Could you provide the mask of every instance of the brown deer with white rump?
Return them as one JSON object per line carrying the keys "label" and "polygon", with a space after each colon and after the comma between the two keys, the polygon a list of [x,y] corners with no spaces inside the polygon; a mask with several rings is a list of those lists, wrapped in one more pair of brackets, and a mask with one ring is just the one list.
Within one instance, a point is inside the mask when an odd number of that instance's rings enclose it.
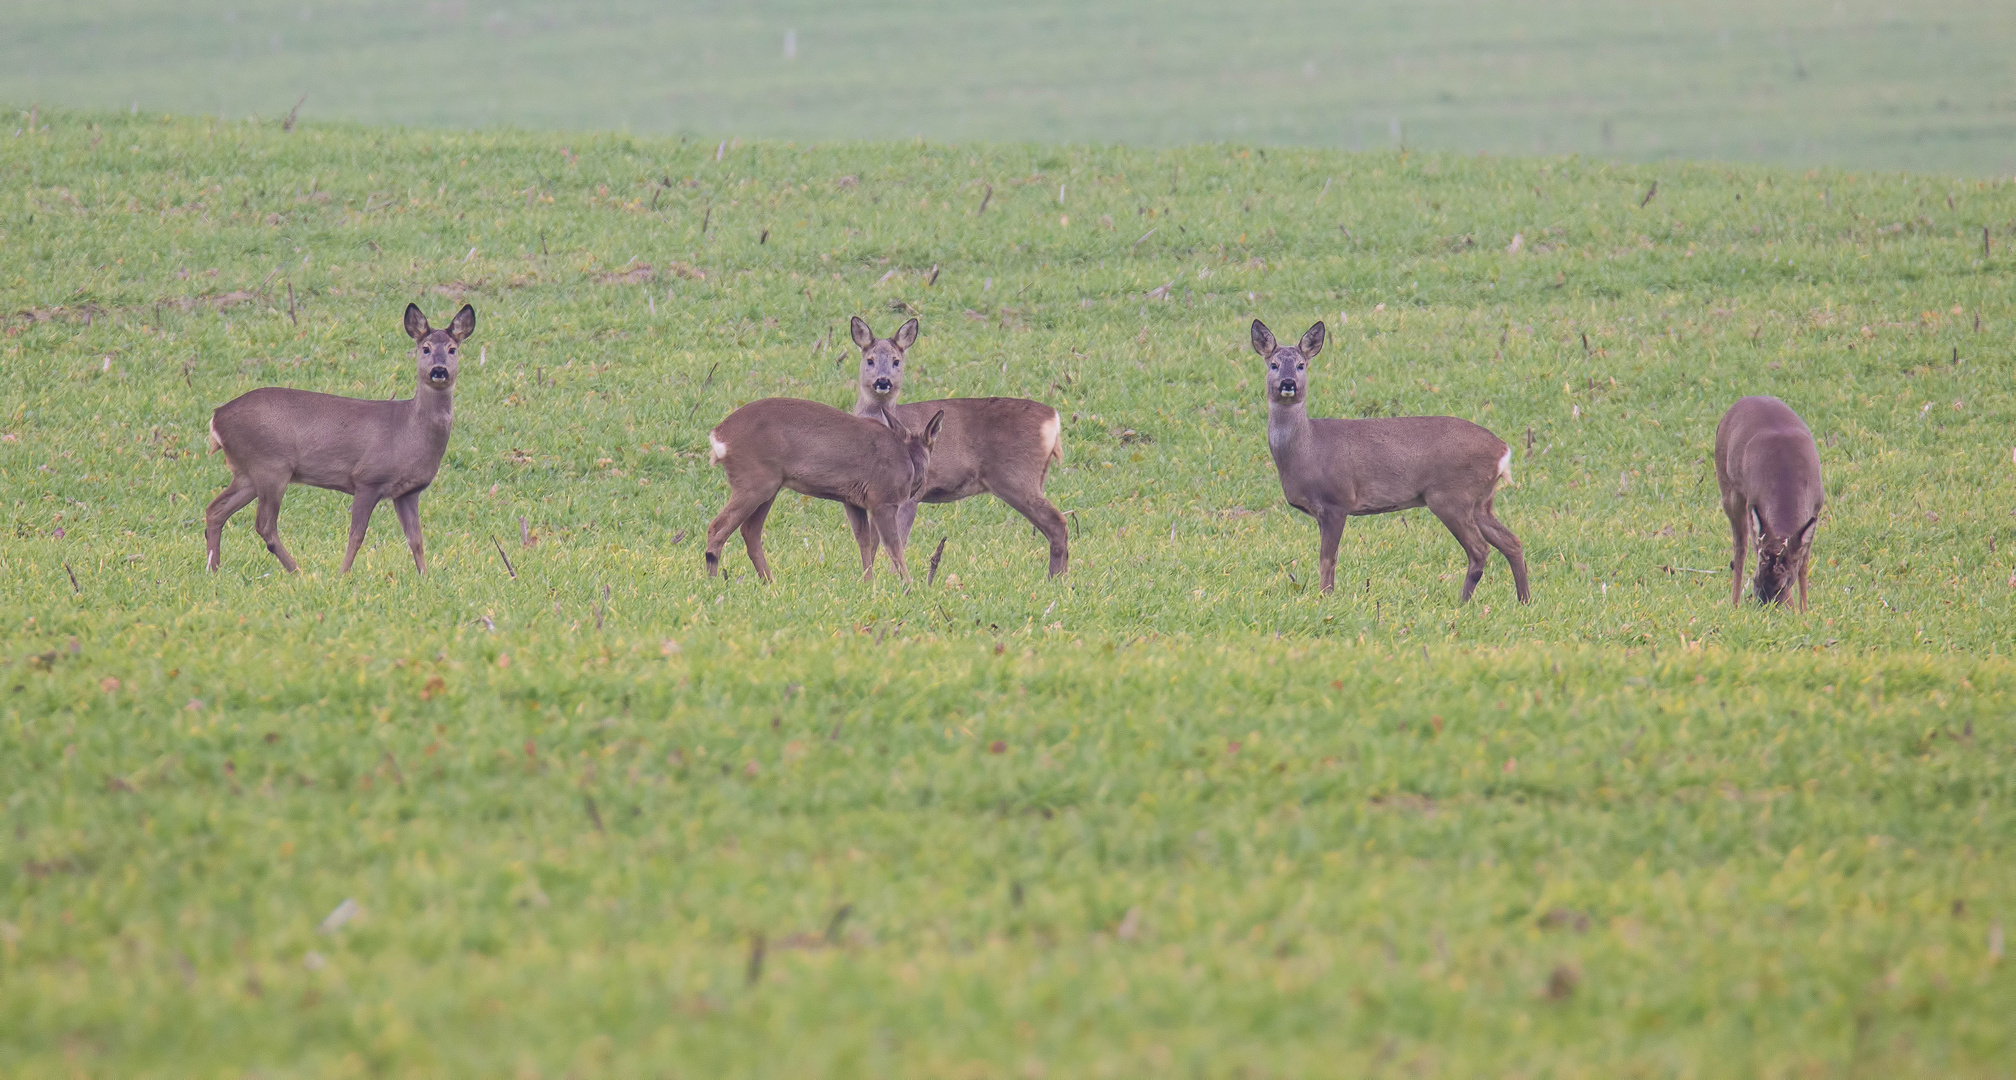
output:
{"label": "brown deer with white rump", "polygon": [[234,478],[206,509],[207,567],[214,572],[219,568],[221,533],[229,518],[255,498],[259,501],[254,528],[289,574],[299,568],[281,541],[277,525],[282,499],[289,484],[304,484],[352,494],[351,527],[341,572],[348,573],[367,533],[370,518],[378,502],[390,498],[419,573],[425,570],[417,501],[436,477],[453,426],[452,391],[459,369],[459,346],[474,332],[474,307],[464,305],[445,330],[432,329],[417,305],[407,305],[403,327],[415,343],[417,385],[414,398],[402,400],[361,400],[289,388],[267,387],[251,391],[214,410],[209,429],[210,451],[222,450]]}
{"label": "brown deer with white rump", "polygon": [[[929,473],[917,497],[905,500],[898,513],[897,529],[906,545],[919,502],[948,503],[989,491],[1027,518],[1050,544],[1049,575],[1062,575],[1068,567],[1068,536],[1065,519],[1043,493],[1049,467],[1062,459],[1060,416],[1054,408],[1032,400],[1013,398],[956,398],[897,405],[907,350],[918,337],[918,320],[907,320],[892,339],[876,339],[865,320],[851,319],[851,337],[863,354],[854,415],[870,417],[885,415],[914,427],[939,411],[945,415],[944,428],[931,459]],[[855,508],[849,508],[848,516],[858,540],[869,523]]]}
{"label": "brown deer with white rump", "polygon": [[1732,604],[1740,606],[1747,539],[1754,536],[1759,555],[1753,590],[1760,604],[1784,603],[1795,580],[1802,612],[1807,606],[1807,576],[1817,520],[1825,499],[1817,445],[1803,420],[1779,398],[1753,395],[1739,400],[1727,411],[1717,427],[1715,461],[1722,502],[1733,533]]}
{"label": "brown deer with white rump", "polygon": [[868,522],[866,530],[856,529],[866,580],[871,579],[878,539],[901,581],[911,581],[904,559],[904,538],[896,520],[900,504],[915,497],[924,480],[944,416],[934,413],[919,430],[909,430],[892,417],[862,418],[817,402],[779,397],[754,401],[735,410],[709,433],[711,459],[722,467],[732,488],[728,502],[709,526],[704,557],[710,578],[718,573],[721,552],[731,533],[739,528],[752,563],[762,581],[772,580],[760,535],[776,494],[783,489],[842,503],[852,515],[858,513]]}
{"label": "brown deer with white rump", "polygon": [[1323,349],[1326,327],[1319,321],[1294,345],[1282,346],[1258,319],[1251,326],[1252,347],[1267,361],[1268,441],[1289,504],[1316,519],[1319,526],[1321,590],[1333,591],[1338,544],[1348,518],[1426,506],[1451,531],[1468,556],[1468,571],[1460,594],[1463,602],[1470,600],[1494,546],[1507,559],[1520,603],[1531,600],[1521,542],[1492,513],[1496,483],[1509,477],[1510,447],[1485,428],[1464,419],[1446,416],[1356,419],[1311,419],[1307,414],[1308,363]]}

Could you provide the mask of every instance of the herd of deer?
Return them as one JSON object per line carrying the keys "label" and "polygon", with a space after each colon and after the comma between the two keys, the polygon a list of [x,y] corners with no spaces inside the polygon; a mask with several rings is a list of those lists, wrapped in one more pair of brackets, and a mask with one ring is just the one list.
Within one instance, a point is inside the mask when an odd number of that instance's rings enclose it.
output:
{"label": "herd of deer", "polygon": [[[1068,537],[1064,517],[1043,493],[1050,466],[1062,460],[1061,417],[1051,406],[1020,398],[961,398],[898,404],[906,355],[919,333],[915,318],[884,340],[856,316],[850,330],[861,355],[859,390],[851,413],[805,399],[767,398],[738,408],[709,432],[710,457],[727,475],[731,496],[708,530],[704,558],[710,576],[718,573],[722,548],[738,528],[758,576],[770,580],[761,531],[776,495],[784,489],[842,503],[870,578],[879,545],[903,582],[911,580],[903,555],[919,503],[955,501],[988,491],[1024,515],[1049,542],[1049,574],[1068,569]],[[419,572],[425,569],[417,500],[437,474],[448,441],[460,347],[475,330],[475,310],[465,304],[445,329],[434,329],[416,305],[407,305],[403,326],[416,345],[417,391],[407,400],[359,400],[275,386],[253,390],[214,410],[209,447],[223,451],[233,479],[206,509],[207,568],[217,570],[222,529],[232,515],[257,498],[256,531],[288,572],[298,569],[277,532],[280,506],[287,487],[300,482],[353,496],[343,571],[349,572],[379,501],[391,500]],[[1348,518],[1426,506],[1450,531],[1469,558],[1461,599],[1470,600],[1494,547],[1510,565],[1518,600],[1531,600],[1522,545],[1492,511],[1495,489],[1510,473],[1510,446],[1476,423],[1448,416],[1358,419],[1312,418],[1306,412],[1310,364],[1325,344],[1325,325],[1317,322],[1295,344],[1284,345],[1257,319],[1251,326],[1251,346],[1267,363],[1268,443],[1288,503],[1318,522],[1321,589],[1333,590],[1339,540]],[[1740,604],[1747,545],[1753,538],[1759,553],[1753,591],[1761,603],[1785,602],[1795,581],[1803,610],[1811,549],[1824,496],[1817,448],[1808,428],[1790,408],[1774,397],[1746,397],[1733,404],[1717,426],[1716,474],[1733,535],[1732,602]]]}

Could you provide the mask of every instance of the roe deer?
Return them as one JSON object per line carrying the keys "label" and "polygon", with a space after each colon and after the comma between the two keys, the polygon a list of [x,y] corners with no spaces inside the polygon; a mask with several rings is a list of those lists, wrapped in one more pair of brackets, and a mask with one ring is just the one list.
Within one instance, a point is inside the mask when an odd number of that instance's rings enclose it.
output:
{"label": "roe deer", "polygon": [[1258,319],[1251,326],[1252,348],[1267,361],[1268,443],[1289,504],[1315,518],[1319,526],[1321,591],[1332,592],[1339,540],[1348,518],[1426,506],[1451,531],[1468,556],[1468,569],[1460,598],[1469,601],[1482,575],[1492,546],[1502,553],[1511,569],[1519,602],[1530,601],[1522,544],[1492,513],[1496,483],[1509,477],[1510,447],[1485,428],[1464,419],[1446,416],[1361,419],[1311,419],[1307,414],[1308,362],[1320,352],[1325,340],[1325,324],[1317,322],[1296,345],[1282,346]]}
{"label": "roe deer", "polygon": [[1722,417],[1716,432],[1715,463],[1722,504],[1733,532],[1732,604],[1740,606],[1747,539],[1754,534],[1759,555],[1753,590],[1760,603],[1783,603],[1796,580],[1801,611],[1807,608],[1807,575],[1818,516],[1825,499],[1818,449],[1808,428],[1795,412],[1776,397],[1752,396],[1738,400]]}
{"label": "roe deer", "polygon": [[[946,420],[921,491],[899,507],[897,526],[902,542],[906,544],[920,502],[947,503],[989,491],[1027,518],[1050,544],[1049,575],[1064,574],[1068,565],[1068,534],[1063,516],[1043,494],[1048,470],[1062,456],[1060,416],[1055,409],[1035,401],[1017,398],[955,398],[898,405],[905,355],[919,334],[917,319],[906,321],[891,339],[876,339],[866,322],[857,316],[851,320],[851,338],[863,353],[854,415],[870,417],[884,415],[913,426],[942,411]],[[855,508],[847,513],[858,540],[869,523]]]}
{"label": "roe deer", "polygon": [[740,528],[749,556],[761,580],[772,580],[760,537],[775,495],[783,488],[839,503],[868,522],[866,530],[855,530],[864,565],[864,580],[871,579],[878,537],[901,581],[911,581],[904,559],[904,537],[896,522],[899,505],[914,498],[924,479],[944,417],[940,412],[914,432],[891,417],[862,418],[814,401],[770,397],[741,406],[710,431],[711,460],[723,467],[732,490],[727,503],[709,527],[704,557],[710,578],[718,572],[721,551],[731,533]]}
{"label": "roe deer", "polygon": [[222,450],[234,478],[206,509],[207,566],[218,570],[222,529],[231,516],[257,497],[255,529],[288,573],[297,572],[297,564],[280,540],[277,524],[283,496],[289,484],[304,484],[352,494],[351,527],[341,572],[348,573],[367,533],[369,520],[378,502],[390,498],[419,573],[425,569],[417,500],[437,475],[452,426],[452,390],[459,369],[459,346],[474,332],[474,307],[464,305],[445,330],[432,329],[417,305],[407,305],[403,327],[415,343],[417,385],[414,398],[403,400],[362,400],[282,387],[257,388],[215,409],[209,428],[210,451]]}

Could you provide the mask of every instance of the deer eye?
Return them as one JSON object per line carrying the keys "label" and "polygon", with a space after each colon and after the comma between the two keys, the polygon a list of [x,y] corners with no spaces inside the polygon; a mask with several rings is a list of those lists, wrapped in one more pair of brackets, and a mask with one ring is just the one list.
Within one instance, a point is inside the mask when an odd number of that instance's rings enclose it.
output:
{"label": "deer eye", "polygon": [[1279,371],[1279,366],[1277,362],[1270,361],[1270,370],[1274,370]]}
{"label": "deer eye", "polygon": [[423,345],[422,348],[423,354],[431,354],[433,348],[429,345]]}
{"label": "deer eye", "polygon": [[1298,371],[1306,369],[1306,363],[1297,363],[1297,369]]}

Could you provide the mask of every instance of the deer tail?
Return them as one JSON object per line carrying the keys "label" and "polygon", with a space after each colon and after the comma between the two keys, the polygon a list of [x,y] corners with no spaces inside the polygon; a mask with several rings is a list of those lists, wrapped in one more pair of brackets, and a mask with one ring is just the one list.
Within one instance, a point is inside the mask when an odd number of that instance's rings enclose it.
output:
{"label": "deer tail", "polygon": [[1494,480],[1494,484],[1500,481],[1509,482],[1511,478],[1511,471],[1512,449],[1508,446],[1497,462],[1496,474]]}
{"label": "deer tail", "polygon": [[209,423],[208,432],[208,443],[209,453],[214,454],[223,449],[224,444],[217,430],[214,415]]}
{"label": "deer tail", "polygon": [[1061,416],[1053,410],[1052,416],[1041,425],[1041,434],[1046,464],[1061,464],[1063,457],[1063,448],[1061,438]]}

